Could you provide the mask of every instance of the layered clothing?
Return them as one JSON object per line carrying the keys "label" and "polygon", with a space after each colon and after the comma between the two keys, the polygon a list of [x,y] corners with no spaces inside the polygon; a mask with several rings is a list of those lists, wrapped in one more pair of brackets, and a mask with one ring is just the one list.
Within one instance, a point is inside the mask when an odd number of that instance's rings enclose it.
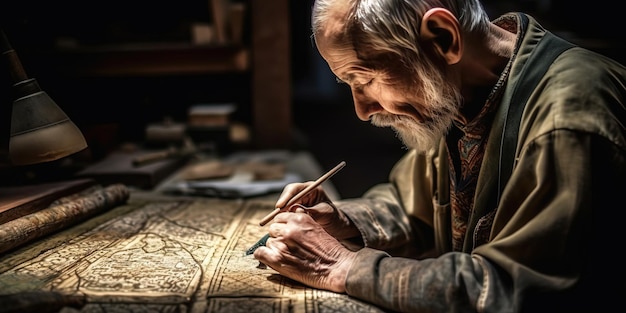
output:
{"label": "layered clothing", "polygon": [[454,162],[455,146],[443,139],[439,147],[424,155],[410,150],[392,169],[389,182],[375,186],[358,199],[345,199],[335,204],[360,231],[357,258],[347,275],[346,290],[349,295],[398,311],[427,312],[515,312],[600,310],[612,307],[622,294],[607,281],[624,278],[624,270],[617,254],[626,205],[621,200],[626,191],[626,68],[614,61],[581,47],[574,47],[560,54],[547,68],[526,102],[516,138],[513,169],[507,182],[499,181],[500,162],[503,130],[514,90],[525,83],[522,73],[530,55],[547,32],[535,19],[522,13],[511,13],[500,17],[494,24],[516,24],[518,42],[498,98],[489,125],[472,197],[462,219],[463,232],[455,244],[454,232],[461,217],[451,207],[450,201],[458,190],[457,175],[449,175],[458,164]]}

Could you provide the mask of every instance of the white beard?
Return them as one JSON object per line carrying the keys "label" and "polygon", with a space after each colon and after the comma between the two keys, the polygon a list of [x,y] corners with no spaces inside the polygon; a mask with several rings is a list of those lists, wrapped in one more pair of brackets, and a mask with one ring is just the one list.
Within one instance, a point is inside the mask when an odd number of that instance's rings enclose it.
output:
{"label": "white beard", "polygon": [[383,127],[390,127],[396,132],[396,136],[402,141],[406,148],[415,149],[419,152],[423,153],[438,146],[439,141],[449,130],[458,112],[462,98],[459,92],[450,84],[443,83],[443,92],[436,92],[432,90],[430,94],[434,96],[431,100],[426,121],[420,122],[409,116],[403,115],[381,114],[379,113],[372,116],[371,123],[376,126]]}
{"label": "white beard", "polygon": [[379,127],[390,127],[395,131],[396,135],[403,143],[408,148],[416,149],[420,153],[426,152],[432,148],[437,147],[439,141],[444,134],[446,134],[452,123],[452,115],[438,118],[435,120],[431,120],[427,123],[420,123],[407,116],[399,116],[375,114],[371,120],[372,124]]}

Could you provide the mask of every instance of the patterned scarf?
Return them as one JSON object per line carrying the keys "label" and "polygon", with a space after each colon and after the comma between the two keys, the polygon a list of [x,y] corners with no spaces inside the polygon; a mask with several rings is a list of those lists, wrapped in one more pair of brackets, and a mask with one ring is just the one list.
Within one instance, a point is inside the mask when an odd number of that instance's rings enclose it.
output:
{"label": "patterned scarf", "polygon": [[[452,222],[452,251],[462,251],[464,241],[467,235],[468,222],[473,210],[475,192],[479,173],[484,155],[490,129],[496,109],[502,98],[502,94],[508,77],[511,66],[517,50],[509,61],[492,90],[478,115],[466,124],[456,122],[446,138],[449,154],[451,190],[450,194]],[[475,238],[474,248],[487,242],[491,225],[481,225],[479,233],[471,235]],[[516,33],[520,33],[516,19],[502,19],[497,21],[499,26]]]}

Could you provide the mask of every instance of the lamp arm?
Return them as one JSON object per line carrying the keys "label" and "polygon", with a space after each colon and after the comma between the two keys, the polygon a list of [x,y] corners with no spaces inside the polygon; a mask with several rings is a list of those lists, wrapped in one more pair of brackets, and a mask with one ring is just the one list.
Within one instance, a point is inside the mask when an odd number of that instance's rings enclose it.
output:
{"label": "lamp arm", "polygon": [[3,55],[7,58],[10,74],[14,84],[29,79],[26,73],[16,52],[11,45],[8,40],[4,30],[0,28],[0,47]]}

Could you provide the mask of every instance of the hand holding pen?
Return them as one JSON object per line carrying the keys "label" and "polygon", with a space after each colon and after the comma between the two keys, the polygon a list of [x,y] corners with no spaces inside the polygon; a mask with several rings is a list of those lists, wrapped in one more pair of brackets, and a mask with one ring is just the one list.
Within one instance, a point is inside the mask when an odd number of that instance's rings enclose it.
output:
{"label": "hand holding pen", "polygon": [[345,166],[345,161],[342,161],[336,166],[332,169],[292,197],[283,205],[281,205],[290,194],[283,192],[277,203],[275,210],[270,213],[261,220],[260,225],[263,226],[273,219],[277,214],[283,211],[288,210],[294,204],[317,187],[323,183],[335,174]]}
{"label": "hand holding pen", "polygon": [[[330,200],[325,193],[310,193],[344,167],[346,163],[343,161],[312,183],[291,184],[287,186],[279,198],[277,202],[276,208],[261,220],[260,225],[263,226],[272,220],[279,213],[288,211],[290,208],[304,197],[310,194],[315,194],[315,199],[307,199],[306,203],[312,204],[310,203],[326,202],[330,204]],[[246,251],[246,255],[252,254],[259,246],[263,246],[269,237],[268,233]],[[303,186],[307,186],[302,189],[299,189]]]}

